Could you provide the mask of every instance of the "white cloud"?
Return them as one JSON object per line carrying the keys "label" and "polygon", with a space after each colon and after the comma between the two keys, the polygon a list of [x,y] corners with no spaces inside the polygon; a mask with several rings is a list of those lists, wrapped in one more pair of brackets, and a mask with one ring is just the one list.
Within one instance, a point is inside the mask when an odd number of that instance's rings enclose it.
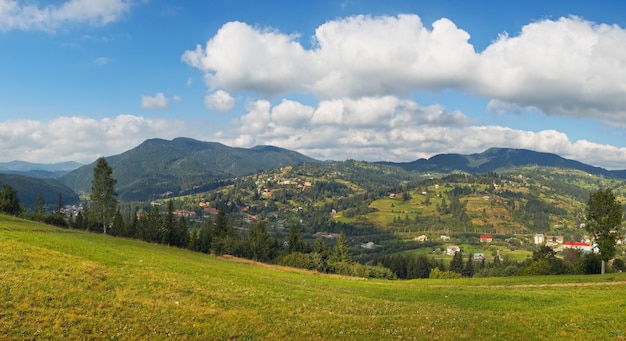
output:
{"label": "white cloud", "polygon": [[[263,144],[274,145],[298,151],[315,158],[340,160],[347,159],[357,159],[371,161],[408,161],[431,156],[441,153],[477,153],[492,147],[522,148],[539,151],[554,153],[586,163],[611,169],[623,168],[623,161],[626,157],[626,149],[583,141],[571,141],[566,134],[553,130],[535,132],[519,130],[498,126],[479,126],[462,113],[457,111],[449,112],[439,105],[422,107],[414,101],[385,97],[368,97],[355,100],[347,98],[321,102],[316,109],[291,100],[285,100],[273,107],[268,101],[262,100],[249,103],[246,113],[238,120],[239,129],[234,135],[222,132],[214,137],[227,145],[246,147]],[[380,125],[368,124],[379,119]]]}
{"label": "white cloud", "polygon": [[81,116],[61,117],[46,121],[27,120],[23,119],[0,122],[0,148],[3,152],[3,161],[18,160],[48,163],[71,160],[86,163],[92,162],[100,156],[106,156],[118,154],[135,147],[145,140],[152,137],[173,138],[188,135],[193,128],[180,121],[165,119],[155,119],[129,115],[122,115],[112,118],[106,118],[98,120]]}
{"label": "white cloud", "polygon": [[620,47],[626,45],[626,30],[616,26],[594,24],[576,17],[555,20],[543,20],[524,26],[519,36],[513,37],[502,35],[481,54],[481,66],[476,78],[480,81],[474,91],[497,100],[502,104],[507,104],[516,108],[537,108],[546,114],[579,117],[596,117],[609,121],[626,119],[626,49]]}
{"label": "white cloud", "polygon": [[125,14],[129,11],[131,4],[131,0],[70,0],[56,6],[52,5],[45,6],[41,6],[34,2],[22,2],[15,0],[0,0],[0,31],[21,30],[27,31],[32,30],[39,30],[53,32],[61,26],[71,24],[75,24],[88,23],[98,25],[105,25],[119,20]]}
{"label": "white cloud", "polygon": [[[469,42],[470,35],[445,17],[435,21],[429,29],[416,14],[378,17],[357,16],[329,21],[316,28],[313,48],[307,49],[298,41],[299,35],[281,33],[277,30],[254,27],[242,22],[231,22],[224,25],[205,45],[185,52],[182,58],[185,62],[201,70],[211,91],[222,89],[232,94],[251,90],[265,96],[298,92],[309,93],[324,101],[346,97],[352,98],[392,96],[404,97],[415,91],[437,91],[448,89],[484,96],[493,100],[490,107],[503,112],[513,111],[539,110],[549,115],[598,118],[610,122],[626,122],[626,48],[626,30],[614,25],[596,24],[574,17],[538,21],[524,26],[518,36],[500,35],[483,52],[476,52]],[[324,116],[323,106],[317,114],[318,120],[330,122],[338,118]]]}
{"label": "white cloud", "polygon": [[163,93],[159,92],[153,96],[141,96],[141,107],[145,109],[167,109],[169,105],[167,99]]}
{"label": "white cloud", "polygon": [[[498,126],[478,126],[470,123],[462,113],[446,111],[438,106],[422,107],[413,102],[400,101],[390,116],[394,119],[403,115],[402,124],[374,127],[352,127],[345,122],[332,125],[314,123],[312,111],[320,110],[292,101],[284,101],[275,106],[263,100],[250,103],[246,112],[238,121],[240,128],[234,134],[221,131],[208,136],[200,129],[180,121],[161,118],[155,119],[129,115],[121,115],[113,118],[95,119],[79,116],[61,117],[48,121],[27,120],[23,119],[0,122],[0,148],[3,152],[3,161],[19,160],[48,163],[71,160],[88,163],[100,156],[116,155],[135,147],[147,139],[157,137],[169,139],[182,136],[221,142],[232,146],[249,147],[262,144],[278,146],[298,151],[315,158],[341,160],[347,159],[399,161],[408,161],[431,156],[441,153],[471,153],[480,152],[492,147],[524,148],[539,151],[554,153],[586,163],[611,169],[623,169],[623,161],[626,157],[626,149],[594,143],[585,140],[571,141],[566,134],[553,130],[534,132],[519,130]],[[295,117],[284,115],[294,109]],[[449,124],[455,119],[461,119],[455,124]]]}
{"label": "white cloud", "polygon": [[227,92],[222,90],[218,90],[209,95],[205,96],[204,103],[207,109],[213,109],[217,110],[221,112],[226,112],[231,110],[235,106],[235,101],[233,97]]}

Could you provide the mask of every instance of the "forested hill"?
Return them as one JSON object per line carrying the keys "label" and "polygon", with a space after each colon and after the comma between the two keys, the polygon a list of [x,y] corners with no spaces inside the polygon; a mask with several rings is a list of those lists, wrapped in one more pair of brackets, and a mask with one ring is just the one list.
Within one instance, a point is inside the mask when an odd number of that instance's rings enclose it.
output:
{"label": "forested hill", "polygon": [[29,210],[33,210],[38,194],[41,193],[44,204],[50,207],[55,207],[61,194],[64,204],[75,204],[79,202],[79,197],[73,190],[53,179],[42,179],[25,176],[17,174],[10,174],[0,173],[0,184],[7,183],[16,191],[21,205]]}
{"label": "forested hill", "polygon": [[626,179],[626,170],[619,170],[613,171],[588,165],[578,161],[567,159],[552,153],[539,152],[523,149],[501,148],[491,148],[484,152],[466,155],[460,154],[439,154],[427,159],[421,159],[410,162],[392,163],[394,162],[380,162],[380,164],[399,166],[407,171],[430,172],[447,173],[455,171],[459,171],[471,173],[481,173],[492,172],[508,168],[520,166],[533,165],[578,170],[586,172],[590,174],[616,178]]}
{"label": "forested hill", "polygon": [[[209,189],[217,182],[263,170],[291,165],[320,163],[321,162],[293,151],[271,146],[259,146],[247,149],[230,147],[218,143],[198,141],[190,138],[177,138],[173,140],[153,139],[147,140],[137,147],[118,155],[107,157],[107,161],[113,169],[113,177],[118,180],[116,188],[121,200],[146,200],[170,191],[176,194],[194,189],[201,190]],[[95,164],[93,163],[82,167],[61,177],[60,181],[78,192],[89,193]]]}

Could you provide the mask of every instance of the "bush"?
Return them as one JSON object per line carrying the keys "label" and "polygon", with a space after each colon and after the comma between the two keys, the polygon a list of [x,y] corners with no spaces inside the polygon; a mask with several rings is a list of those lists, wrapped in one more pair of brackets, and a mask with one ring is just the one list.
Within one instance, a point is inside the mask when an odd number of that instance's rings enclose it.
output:
{"label": "bush", "polygon": [[600,274],[601,272],[602,260],[600,256],[596,254],[590,253],[586,253],[582,258],[582,269],[585,274]]}
{"label": "bush", "polygon": [[462,275],[458,273],[451,271],[440,271],[439,268],[436,268],[432,269],[429,275],[429,278],[434,279],[458,279],[462,278]]}

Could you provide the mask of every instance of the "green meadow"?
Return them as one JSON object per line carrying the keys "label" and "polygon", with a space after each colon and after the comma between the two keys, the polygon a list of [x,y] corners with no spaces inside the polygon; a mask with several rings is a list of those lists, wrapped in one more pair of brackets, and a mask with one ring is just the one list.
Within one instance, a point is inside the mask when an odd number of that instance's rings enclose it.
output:
{"label": "green meadow", "polygon": [[457,340],[484,339],[517,340],[626,339],[626,274],[570,276],[520,277],[398,281],[372,280],[335,276],[212,256],[169,247],[71,230],[65,230],[0,215],[0,339],[17,340],[119,339],[124,340],[388,340],[421,340],[426,339]]}

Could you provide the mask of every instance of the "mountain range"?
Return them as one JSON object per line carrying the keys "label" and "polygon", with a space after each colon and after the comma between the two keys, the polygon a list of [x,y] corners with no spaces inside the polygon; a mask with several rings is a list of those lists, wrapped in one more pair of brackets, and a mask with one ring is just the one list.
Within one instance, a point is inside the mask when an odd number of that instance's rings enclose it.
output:
{"label": "mountain range", "polygon": [[470,173],[477,173],[496,172],[502,169],[528,165],[532,165],[580,170],[595,175],[600,175],[605,177],[626,179],[626,170],[607,170],[603,168],[588,165],[578,161],[567,159],[552,153],[538,152],[524,149],[502,148],[491,148],[481,153],[476,153],[467,155],[459,154],[439,154],[427,159],[420,159],[410,162],[402,162],[398,163],[390,162],[378,162],[382,164],[400,167],[407,171],[449,173],[454,171],[458,171]]}
{"label": "mountain range", "polygon": [[[200,192],[217,187],[230,179],[270,169],[293,165],[319,165],[332,161],[320,161],[290,150],[272,146],[258,146],[250,148],[229,147],[219,143],[198,141],[190,138],[176,138],[172,140],[150,139],[145,141],[140,145],[121,154],[106,157],[108,164],[113,168],[113,176],[117,181],[116,189],[121,201],[148,200],[159,197],[165,193],[182,194],[194,191]],[[522,149],[502,148],[491,148],[484,152],[466,155],[460,154],[440,154],[427,159],[420,159],[410,162],[376,162],[376,164],[392,167],[398,167],[407,172],[448,174],[454,172],[480,173],[495,172],[509,168],[528,165],[544,166],[579,170],[595,175],[611,178],[626,179],[626,170],[608,170],[561,157],[555,154]],[[12,173],[31,178],[49,178],[31,185],[40,188],[50,185],[54,192],[62,188],[65,196],[76,198],[66,193],[66,189],[81,194],[89,194],[95,163],[81,165],[77,163],[61,163],[50,165],[34,164],[18,161],[0,163],[0,173]],[[4,176],[0,181],[15,181],[16,177],[8,178]],[[24,203],[35,202],[30,197]]]}
{"label": "mountain range", "polygon": [[[121,154],[105,158],[113,170],[112,176],[118,181],[116,189],[121,200],[146,200],[170,191],[177,194],[187,191],[207,189],[226,179],[241,176],[268,169],[299,164],[313,164],[321,162],[293,151],[272,146],[258,146],[251,148],[236,148],[213,142],[205,142],[187,138],[177,138],[170,141],[161,139],[149,139],[138,146]],[[95,162],[63,175],[58,180],[80,193],[86,193],[90,191]]]}

